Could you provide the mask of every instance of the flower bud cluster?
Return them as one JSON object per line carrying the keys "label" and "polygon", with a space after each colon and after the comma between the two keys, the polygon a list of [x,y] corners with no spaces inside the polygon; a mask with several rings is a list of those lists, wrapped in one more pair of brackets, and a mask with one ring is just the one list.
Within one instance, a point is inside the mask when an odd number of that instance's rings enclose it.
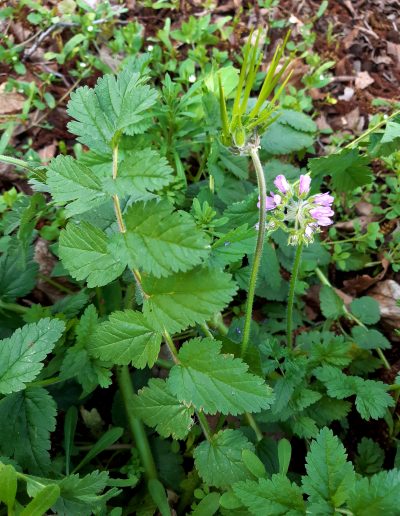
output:
{"label": "flower bud cluster", "polygon": [[307,245],[313,242],[315,234],[321,231],[320,227],[332,225],[333,221],[331,218],[334,214],[332,206],[334,199],[328,192],[314,195],[309,197],[311,182],[310,176],[308,175],[301,175],[298,181],[290,184],[284,175],[278,175],[275,180],[274,184],[278,191],[277,193],[272,192],[266,199],[266,210],[270,212],[266,226],[267,230],[274,231],[280,228],[289,234],[289,244],[293,245],[297,245],[301,242]]}

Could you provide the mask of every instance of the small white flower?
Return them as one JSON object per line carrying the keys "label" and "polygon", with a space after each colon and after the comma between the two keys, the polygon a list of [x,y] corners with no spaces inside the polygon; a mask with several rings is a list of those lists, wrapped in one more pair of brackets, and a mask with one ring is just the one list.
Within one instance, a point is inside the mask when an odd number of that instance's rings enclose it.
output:
{"label": "small white flower", "polygon": [[196,80],[196,75],[192,74],[188,77],[188,81],[191,83],[194,83]]}

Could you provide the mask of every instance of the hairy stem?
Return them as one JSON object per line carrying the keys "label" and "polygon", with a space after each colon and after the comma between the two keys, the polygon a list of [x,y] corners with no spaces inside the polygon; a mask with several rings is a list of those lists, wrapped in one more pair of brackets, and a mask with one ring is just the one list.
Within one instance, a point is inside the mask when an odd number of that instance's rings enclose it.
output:
{"label": "hairy stem", "polygon": [[241,346],[241,356],[244,357],[247,351],[250,336],[253,306],[258,272],[261,260],[265,238],[266,210],[266,187],[264,173],[259,157],[257,148],[253,147],[250,151],[250,155],[252,159],[256,173],[260,200],[259,215],[259,222],[258,233],[254,257],[251,272],[247,300],[243,338]]}
{"label": "hairy stem", "polygon": [[10,164],[27,170],[31,172],[33,172],[35,169],[26,162],[20,159],[0,154],[0,162],[2,162]]}
{"label": "hairy stem", "polygon": [[[366,329],[369,329],[359,319],[350,312],[343,302],[343,311],[346,318],[353,321],[360,326]],[[323,273],[318,266],[315,271],[321,282],[323,284],[332,288],[333,288],[332,284],[330,283],[328,279]],[[376,351],[386,369],[391,370],[390,364],[385,356],[383,352],[380,348],[376,348]]]}
{"label": "hairy stem", "polygon": [[297,247],[295,256],[291,278],[290,282],[287,312],[287,342],[289,349],[293,349],[293,336],[292,332],[294,296],[295,294],[295,288],[297,280],[301,259],[302,250],[303,246],[303,241]]}
{"label": "hairy stem", "polygon": [[118,382],[125,408],[129,426],[131,433],[136,445],[147,479],[157,479],[157,472],[147,436],[142,421],[133,415],[134,396],[134,392],[129,372],[128,366],[121,366],[118,371]]}

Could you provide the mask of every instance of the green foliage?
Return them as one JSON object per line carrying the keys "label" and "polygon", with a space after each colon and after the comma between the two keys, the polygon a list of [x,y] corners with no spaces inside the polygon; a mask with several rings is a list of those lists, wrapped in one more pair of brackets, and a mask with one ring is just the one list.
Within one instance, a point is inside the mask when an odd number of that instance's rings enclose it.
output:
{"label": "green foliage", "polygon": [[0,393],[6,394],[19,391],[25,388],[25,384],[35,379],[43,367],[42,361],[52,350],[55,344],[61,336],[65,328],[65,324],[61,320],[45,318],[35,324],[26,325],[14,332],[12,336],[7,339],[0,340],[0,351],[2,359],[0,367]]}
{"label": "green foliage", "polygon": [[230,485],[235,482],[249,478],[250,474],[242,460],[242,451],[246,449],[253,450],[254,448],[251,442],[238,430],[229,429],[221,431],[213,436],[211,441],[203,441],[195,450],[193,455],[196,467],[201,478],[211,486],[220,487],[225,487]]}
{"label": "green foliage", "polygon": [[320,432],[316,439],[311,445],[310,450],[306,458],[306,466],[307,476],[303,478],[302,483],[304,491],[309,497],[309,502],[313,511],[328,514],[336,508],[340,508],[349,497],[350,492],[355,476],[353,466],[347,460],[347,456],[343,446],[337,437],[333,434],[331,430],[324,428]]}
{"label": "green foliage", "polygon": [[[45,389],[38,387],[31,387],[10,395],[0,400],[0,453],[13,458],[23,467],[32,473],[41,474],[47,473],[50,466],[50,432],[54,431],[56,423],[56,406],[54,401]],[[9,439],[13,435],[19,437],[16,439]]]}
{"label": "green foliage", "polygon": [[380,318],[380,312],[379,303],[373,298],[368,296],[364,296],[353,300],[350,305],[350,309],[354,316],[356,316],[359,320],[365,324],[374,324],[378,322]]}
{"label": "green foliage", "polygon": [[333,289],[326,285],[322,285],[320,292],[320,301],[321,309],[325,317],[331,319],[337,319],[343,315],[343,302]]}
{"label": "green foliage", "polygon": [[160,379],[152,379],[147,386],[139,391],[139,395],[135,397],[134,414],[150,426],[155,427],[160,436],[167,437],[171,436],[176,439],[184,439],[187,435],[193,424],[192,418],[194,411],[193,407],[181,402],[172,394],[168,384],[164,381]]}
{"label": "green foliage", "polygon": [[235,495],[239,498],[243,505],[249,509],[250,513],[256,516],[277,516],[281,515],[298,516],[306,514],[305,505],[300,487],[290,481],[286,476],[279,474],[275,474],[269,479],[259,479],[258,482],[250,480],[234,484],[233,488]]}
{"label": "green foliage", "polygon": [[345,192],[351,193],[356,187],[363,186],[370,184],[372,180],[371,170],[368,166],[369,162],[369,158],[360,154],[357,149],[344,149],[341,152],[324,157],[310,160],[309,165],[310,170],[313,177],[323,177],[329,175],[332,179],[332,183],[336,193]]}
{"label": "green foliage", "polygon": [[221,343],[208,339],[192,339],[184,344],[178,355],[179,363],[171,369],[167,384],[173,394],[182,402],[186,404],[192,404],[195,408],[212,415],[218,412],[235,415],[245,412],[257,412],[270,406],[272,399],[272,392],[262,379],[248,372],[248,367],[243,361],[232,356],[221,354]]}
{"label": "green foliage", "polygon": [[139,368],[143,368],[147,365],[151,366],[154,365],[159,353],[161,341],[161,335],[155,331],[146,319],[143,313],[130,310],[126,310],[122,312],[115,312],[110,315],[109,320],[100,324],[92,334],[88,347],[89,353],[99,359],[121,365],[125,365],[131,363]]}

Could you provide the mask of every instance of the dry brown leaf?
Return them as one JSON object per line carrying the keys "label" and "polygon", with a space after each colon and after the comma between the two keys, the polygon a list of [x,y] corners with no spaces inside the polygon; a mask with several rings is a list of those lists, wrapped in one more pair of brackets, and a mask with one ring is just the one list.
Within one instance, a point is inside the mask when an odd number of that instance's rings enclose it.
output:
{"label": "dry brown leaf", "polygon": [[400,284],[393,280],[389,279],[378,283],[368,294],[376,300],[379,304],[382,320],[389,326],[394,329],[400,329],[400,307],[396,305],[400,298]]}
{"label": "dry brown leaf", "polygon": [[361,216],[351,220],[337,223],[333,225],[337,229],[348,232],[355,230],[355,223],[359,224],[362,230],[366,229],[369,223],[379,220],[379,217],[370,215],[368,216]]}
{"label": "dry brown leaf", "polygon": [[393,57],[397,63],[400,63],[400,44],[396,44],[392,42],[388,41],[387,42],[387,53]]}
{"label": "dry brown leaf", "polygon": [[365,274],[343,281],[346,292],[355,297],[364,292],[377,283],[383,279],[388,269],[389,265],[389,262],[386,258],[381,261],[383,269],[377,276],[373,277],[369,275]]}
{"label": "dry brown leaf", "polygon": [[364,89],[371,85],[373,82],[374,84],[374,79],[371,77],[367,71],[360,71],[357,75],[355,81],[355,87],[359,89]]}
{"label": "dry brown leaf", "polygon": [[52,140],[54,141],[50,144],[42,148],[38,151],[38,153],[43,163],[46,164],[55,156],[55,153],[57,148],[57,144],[56,140]]}
{"label": "dry brown leaf", "polygon": [[3,83],[0,87],[0,115],[18,113],[22,111],[23,105],[25,101],[25,97],[19,93],[13,92],[6,92],[5,89],[6,83]]}

